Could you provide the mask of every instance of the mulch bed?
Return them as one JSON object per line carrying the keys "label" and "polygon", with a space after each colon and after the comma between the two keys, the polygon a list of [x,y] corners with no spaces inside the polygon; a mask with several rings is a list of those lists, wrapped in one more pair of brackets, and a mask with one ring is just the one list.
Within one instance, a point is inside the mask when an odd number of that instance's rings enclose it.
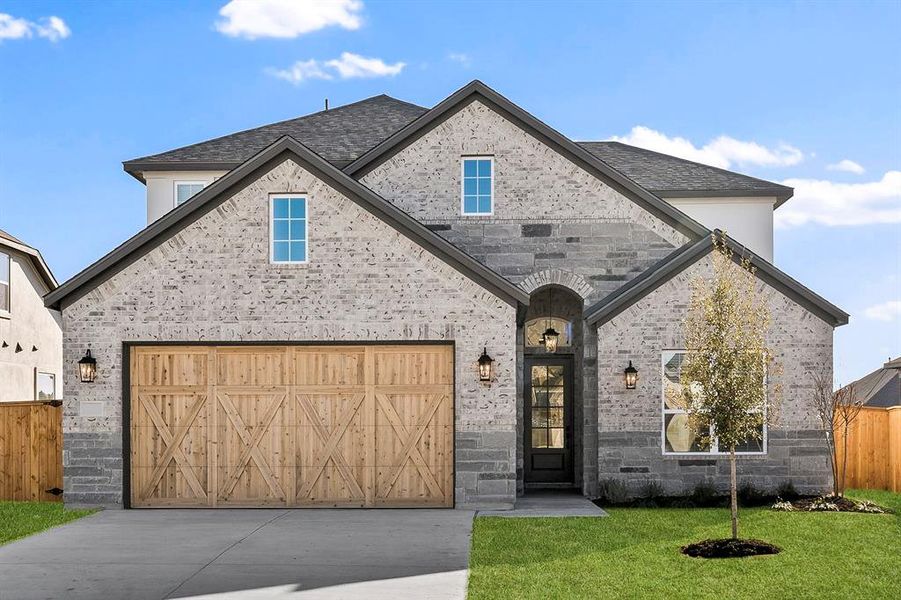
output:
{"label": "mulch bed", "polygon": [[774,545],[757,539],[733,539],[710,539],[687,545],[681,548],[682,553],[692,557],[701,558],[738,558],[752,556],[769,555],[778,554],[782,550]]}
{"label": "mulch bed", "polygon": [[[838,508],[838,512],[857,512],[857,503],[844,497],[829,497],[824,499]],[[811,510],[817,498],[804,498],[792,502],[792,504],[797,510],[804,511]]]}

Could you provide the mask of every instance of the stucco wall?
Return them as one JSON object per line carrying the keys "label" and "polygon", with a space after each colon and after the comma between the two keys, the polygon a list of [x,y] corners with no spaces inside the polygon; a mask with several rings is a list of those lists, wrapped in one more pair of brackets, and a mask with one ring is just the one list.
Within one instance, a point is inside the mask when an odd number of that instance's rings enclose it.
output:
{"label": "stucco wall", "polygon": [[[144,340],[258,341],[307,340],[456,340],[456,504],[510,505],[515,497],[515,310],[291,161],[286,161],[63,310],[66,365],[75,362],[90,345],[98,362],[98,378],[94,384],[81,384],[67,371],[64,411],[65,449],[65,497],[69,503],[120,505],[122,500],[122,342]],[[288,192],[307,194],[309,215],[309,264],[284,266],[269,264],[268,194]],[[485,345],[495,360],[497,380],[490,385],[479,384],[475,363]],[[83,402],[102,402],[102,416],[90,417],[80,414]]]}
{"label": "stucco wall", "polygon": [[[10,312],[0,313],[0,402],[35,400],[35,371],[53,373],[56,377],[56,393],[58,397],[62,395],[62,333],[59,313],[44,307],[42,297],[49,291],[41,278],[35,271],[29,256],[4,246],[0,246],[0,252],[10,255]],[[16,351],[17,344],[22,350]]]}
{"label": "stucco wall", "polygon": [[[598,476],[601,481],[612,479],[626,482],[633,493],[639,493],[647,480],[659,481],[669,493],[689,492],[700,481],[711,482],[722,488],[728,486],[729,471],[727,458],[714,455],[664,456],[661,448],[662,408],[661,352],[666,349],[683,349],[682,322],[689,304],[691,280],[698,275],[711,276],[712,263],[709,255],[597,329],[598,367]],[[752,483],[760,489],[773,489],[790,480],[801,491],[821,491],[826,487],[829,477],[829,458],[812,402],[812,371],[832,368],[832,327],[778,291],[761,282],[758,287],[765,295],[772,314],[772,325],[767,341],[775,349],[777,362],[784,367],[783,374],[770,376],[771,383],[781,383],[782,393],[779,425],[768,430],[768,451],[766,455],[739,457],[739,481]],[[638,370],[640,378],[636,390],[625,390],[622,372],[630,359]]]}
{"label": "stucco wall", "polygon": [[775,197],[728,197],[720,198],[706,197],[704,198],[666,198],[669,203],[710,229],[720,229],[727,232],[734,239],[746,246],[769,262],[774,262],[773,249],[773,226]]}
{"label": "stucco wall", "polygon": [[147,215],[147,224],[150,224],[175,208],[176,204],[175,186],[176,182],[202,182],[208,185],[228,172],[226,171],[149,171],[143,173],[146,183]]}

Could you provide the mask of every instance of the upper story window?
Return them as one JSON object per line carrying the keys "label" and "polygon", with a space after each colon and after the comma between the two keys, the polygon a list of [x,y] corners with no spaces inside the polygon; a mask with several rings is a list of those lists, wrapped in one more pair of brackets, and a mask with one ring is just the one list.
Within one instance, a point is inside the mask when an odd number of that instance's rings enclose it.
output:
{"label": "upper story window", "polygon": [[0,252],[0,313],[9,312],[10,308],[10,255]]}
{"label": "upper story window", "polygon": [[270,232],[270,260],[274,263],[307,263],[307,200],[304,196],[290,195],[271,196],[270,203],[270,213],[271,217]]}
{"label": "upper story window", "polygon": [[[718,442],[714,431],[697,432],[691,429],[688,422],[688,415],[671,399],[681,393],[681,374],[683,359],[687,352],[683,350],[671,350],[662,352],[663,406],[663,454],[721,454],[729,451],[718,447]],[[736,454],[766,454],[766,441],[767,431],[765,419],[761,418],[759,429],[760,439],[750,439],[736,447]]]}
{"label": "upper story window", "polygon": [[462,214],[467,215],[491,215],[493,211],[493,157],[463,157],[462,162]]}
{"label": "upper story window", "polygon": [[176,206],[179,206],[198,193],[206,186],[206,182],[196,181],[185,181],[183,182],[175,182],[175,194]]}

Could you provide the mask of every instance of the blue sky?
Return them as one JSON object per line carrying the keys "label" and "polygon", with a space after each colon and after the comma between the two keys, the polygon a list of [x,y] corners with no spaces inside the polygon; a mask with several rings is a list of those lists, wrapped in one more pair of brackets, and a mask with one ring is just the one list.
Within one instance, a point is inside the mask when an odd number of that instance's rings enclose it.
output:
{"label": "blue sky", "polygon": [[325,97],[334,106],[382,93],[430,107],[473,78],[481,79],[563,133],[578,140],[619,138],[797,187],[796,197],[777,211],[776,265],[852,314],[852,322],[835,333],[837,381],[856,379],[901,352],[901,40],[901,2],[745,3],[426,3],[345,1],[331,7],[270,19],[260,9],[221,2],[156,3],[0,2],[0,227],[41,249],[60,281],[67,279],[145,226],[144,186],[122,171],[121,161],[321,109]]}

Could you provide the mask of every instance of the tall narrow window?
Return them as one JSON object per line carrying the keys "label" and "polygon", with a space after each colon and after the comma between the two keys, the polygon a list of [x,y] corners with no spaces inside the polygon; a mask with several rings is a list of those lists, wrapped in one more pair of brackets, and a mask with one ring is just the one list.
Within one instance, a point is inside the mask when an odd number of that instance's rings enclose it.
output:
{"label": "tall narrow window", "polygon": [[56,399],[56,381],[55,374],[43,372],[36,372],[35,389],[35,400],[39,401]]}
{"label": "tall narrow window", "polygon": [[176,182],[175,186],[176,206],[180,205],[201,191],[206,186],[206,182]]}
{"label": "tall narrow window", "polygon": [[7,312],[10,310],[10,258],[8,254],[0,252],[0,313]]}
{"label": "tall narrow window", "polygon": [[463,158],[462,165],[462,214],[467,215],[489,215],[493,213],[493,157],[471,157]]}
{"label": "tall narrow window", "polygon": [[307,263],[307,201],[305,197],[293,196],[273,196],[271,200],[271,263]]}

